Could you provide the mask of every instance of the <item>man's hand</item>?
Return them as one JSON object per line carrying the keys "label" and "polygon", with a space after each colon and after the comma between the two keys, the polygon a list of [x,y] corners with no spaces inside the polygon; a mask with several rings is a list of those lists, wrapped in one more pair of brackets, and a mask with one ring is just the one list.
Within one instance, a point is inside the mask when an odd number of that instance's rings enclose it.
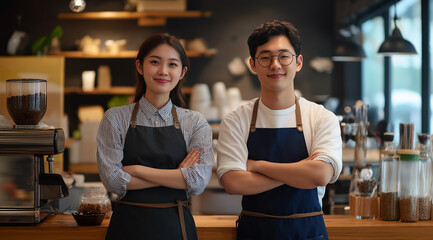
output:
{"label": "man's hand", "polygon": [[314,153],[310,156],[305,159],[304,159],[301,161],[308,160],[312,160],[317,157],[317,156],[321,153],[317,152],[315,153]]}
{"label": "man's hand", "polygon": [[248,159],[246,164],[247,170],[247,171],[254,172],[258,172],[258,171],[260,164],[265,160],[254,160]]}
{"label": "man's hand", "polygon": [[[248,159],[246,164],[247,168],[247,171],[258,173],[260,172],[260,166],[266,161],[264,160],[254,160]],[[303,161],[308,160],[312,160],[316,158],[320,153],[317,152],[302,160]]]}
{"label": "man's hand", "polygon": [[333,168],[331,164],[320,160],[313,160],[318,157],[319,153],[315,153],[310,156],[300,161],[291,163],[278,163],[261,160],[247,160],[247,172],[254,174],[258,174],[293,187],[305,189],[310,189],[319,186],[325,186],[333,176]]}

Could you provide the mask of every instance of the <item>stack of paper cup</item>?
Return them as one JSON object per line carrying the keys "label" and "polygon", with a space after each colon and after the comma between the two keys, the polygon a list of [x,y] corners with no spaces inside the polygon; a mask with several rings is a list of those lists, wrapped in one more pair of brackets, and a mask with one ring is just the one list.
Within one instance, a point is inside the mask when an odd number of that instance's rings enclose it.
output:
{"label": "stack of paper cup", "polygon": [[207,84],[201,83],[199,84],[195,84],[193,87],[190,100],[190,109],[193,110],[197,111],[203,114],[207,120],[213,120],[217,119],[217,110],[215,107],[211,106],[211,96],[209,88]]}
{"label": "stack of paper cup", "polygon": [[222,82],[216,82],[213,86],[213,101],[218,110],[218,119],[222,119],[230,110],[228,107],[227,102],[227,92],[225,84]]}
{"label": "stack of paper cup", "polygon": [[235,110],[238,107],[242,104],[242,98],[241,96],[240,89],[236,87],[235,87],[227,89],[227,93],[228,105],[231,111]]}
{"label": "stack of paper cup", "polygon": [[225,107],[227,103],[226,94],[226,87],[224,83],[222,82],[216,82],[213,86],[212,92],[213,94],[214,105],[220,108]]}
{"label": "stack of paper cup", "polygon": [[208,107],[211,103],[211,97],[209,89],[207,84],[201,83],[199,84],[195,84],[193,87],[190,100],[190,108],[193,110],[200,111]]}

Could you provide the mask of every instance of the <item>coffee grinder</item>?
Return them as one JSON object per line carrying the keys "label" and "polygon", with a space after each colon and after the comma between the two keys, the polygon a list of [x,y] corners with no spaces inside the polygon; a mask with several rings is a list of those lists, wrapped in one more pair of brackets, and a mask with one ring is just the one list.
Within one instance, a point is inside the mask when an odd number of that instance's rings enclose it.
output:
{"label": "coffee grinder", "polygon": [[[52,212],[48,206],[55,200],[69,195],[68,189],[61,175],[53,173],[54,155],[64,152],[65,137],[62,129],[47,126],[39,123],[45,113],[47,105],[46,91],[47,81],[39,79],[11,79],[6,81],[7,110],[16,125],[0,127],[0,223],[8,224],[12,223],[23,224],[39,223]],[[48,164],[48,171],[46,171],[44,161],[46,157]]]}

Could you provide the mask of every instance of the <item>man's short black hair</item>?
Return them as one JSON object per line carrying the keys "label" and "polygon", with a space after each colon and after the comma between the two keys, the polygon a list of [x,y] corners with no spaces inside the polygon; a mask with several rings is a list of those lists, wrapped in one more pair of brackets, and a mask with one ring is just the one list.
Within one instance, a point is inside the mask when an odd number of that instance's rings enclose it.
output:
{"label": "man's short black hair", "polygon": [[302,46],[301,36],[299,32],[291,23],[284,21],[272,20],[274,21],[267,22],[257,27],[249,37],[248,42],[249,50],[251,58],[255,59],[255,55],[258,47],[268,42],[271,37],[276,36],[282,35],[286,36],[292,45],[295,51],[296,56],[301,54]]}

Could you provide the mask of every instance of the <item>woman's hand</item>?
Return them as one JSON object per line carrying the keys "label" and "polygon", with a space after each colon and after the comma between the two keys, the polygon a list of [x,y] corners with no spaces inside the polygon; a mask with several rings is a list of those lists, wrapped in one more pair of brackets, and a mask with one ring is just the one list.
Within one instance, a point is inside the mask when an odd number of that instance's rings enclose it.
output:
{"label": "woman's hand", "polygon": [[200,150],[198,149],[192,149],[187,155],[184,159],[180,164],[178,168],[178,169],[182,168],[186,168],[190,167],[194,165],[198,162],[200,153]]}
{"label": "woman's hand", "polygon": [[136,172],[137,168],[141,165],[130,165],[126,166],[123,166],[122,169],[124,172],[128,173],[132,176],[137,176]]}
{"label": "woman's hand", "polygon": [[[180,164],[177,169],[183,168],[187,168],[192,166],[197,163],[199,159],[200,151],[199,149],[191,150]],[[123,166],[122,169],[124,172],[128,173],[132,176],[141,178],[146,179],[143,175],[143,170],[150,170],[151,168],[145,166],[139,165],[130,165],[126,166]]]}

